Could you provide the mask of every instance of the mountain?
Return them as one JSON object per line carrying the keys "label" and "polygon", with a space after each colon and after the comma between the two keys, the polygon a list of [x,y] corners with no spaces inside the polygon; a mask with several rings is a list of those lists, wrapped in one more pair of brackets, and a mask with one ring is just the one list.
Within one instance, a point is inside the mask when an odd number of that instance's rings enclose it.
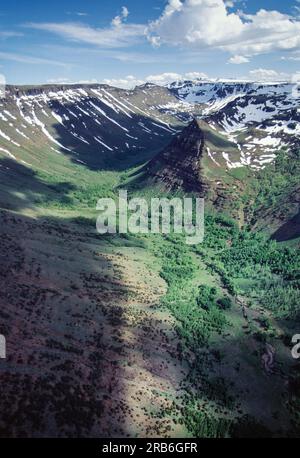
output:
{"label": "mountain", "polygon": [[153,177],[156,182],[162,183],[165,188],[170,191],[178,189],[182,189],[186,192],[196,192],[203,193],[203,177],[200,176],[201,172],[201,161],[203,153],[204,141],[204,132],[200,127],[200,122],[195,120],[190,124],[179,134],[175,136],[171,142],[165,149],[149,162],[147,169],[148,175]]}
{"label": "mountain", "polygon": [[83,163],[92,168],[108,166],[115,160],[132,163],[150,159],[153,154],[163,149],[179,131],[196,115],[205,121],[209,127],[233,145],[232,151],[207,149],[211,165],[229,170],[247,167],[258,171],[274,161],[279,150],[297,150],[300,144],[300,115],[298,107],[300,98],[291,84],[284,83],[268,84],[229,82],[202,82],[185,81],[170,84],[168,88],[147,84],[128,91],[103,85],[42,86],[38,87],[8,87],[5,99],[0,102],[0,135],[2,146],[2,153],[21,160],[37,162],[32,154],[41,145],[49,151],[69,155],[74,161]]}
{"label": "mountain", "polygon": [[170,144],[150,161],[144,171],[144,180],[148,181],[148,186],[158,185],[164,189],[170,191],[182,190],[188,193],[196,193],[206,198],[207,204],[222,211],[227,211],[238,220],[244,221],[244,215],[236,205],[245,191],[245,187],[240,178],[230,171],[228,172],[224,163],[217,162],[212,155],[211,150],[218,157],[231,157],[238,156],[240,152],[236,144],[210,126],[205,119],[194,119],[189,125],[173,138]]}
{"label": "mountain", "polygon": [[172,137],[197,115],[204,119],[209,126],[236,145],[232,153],[210,150],[208,153],[212,164],[229,169],[248,167],[257,170],[274,161],[278,149],[295,149],[299,147],[300,129],[299,99],[292,85],[283,83],[265,84],[241,82],[222,82],[184,81],[170,84],[168,88],[149,84],[140,86],[131,91],[114,88],[104,85],[73,85],[69,86],[7,87],[6,98],[0,102],[0,135],[3,153],[26,161],[40,145],[49,150],[72,156],[72,160],[83,163],[92,168],[107,165],[117,159],[124,162],[129,156],[132,163],[141,161],[151,157],[169,143]]}
{"label": "mountain", "polygon": [[202,115],[210,126],[228,138],[231,142],[236,143],[240,153],[236,155],[221,154],[216,156],[214,151],[211,152],[211,160],[214,160],[229,169],[247,167],[257,170],[274,161],[277,151],[281,149],[296,150],[300,145],[300,114],[299,110],[300,94],[294,85],[286,83],[275,83],[265,84],[241,82],[204,82],[194,83],[190,81],[179,83],[174,83],[169,86],[170,91],[180,100],[201,106],[202,110]]}
{"label": "mountain", "polygon": [[[299,189],[297,175],[299,160],[300,141],[299,94],[295,93],[295,87],[287,83],[263,85],[251,83],[224,82],[172,83],[169,88],[176,97],[194,104],[201,113],[191,124],[173,139],[170,144],[149,163],[147,173],[157,183],[161,182],[166,189],[172,190],[181,188],[188,192],[192,191],[202,193],[213,207],[229,213],[242,224],[247,223],[254,227],[262,227],[281,239],[289,234],[292,238],[300,236],[297,215],[299,211]],[[288,231],[279,228],[289,225],[295,228]]]}

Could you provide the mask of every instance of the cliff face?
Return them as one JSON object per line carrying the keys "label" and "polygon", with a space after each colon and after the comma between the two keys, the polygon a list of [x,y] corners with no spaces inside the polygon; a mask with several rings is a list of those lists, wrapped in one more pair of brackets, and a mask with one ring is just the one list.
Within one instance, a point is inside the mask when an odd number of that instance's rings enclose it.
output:
{"label": "cliff face", "polygon": [[179,135],[177,135],[167,147],[153,159],[148,163],[148,175],[158,181],[162,183],[167,190],[172,190],[181,189],[186,192],[195,192],[204,194],[206,188],[201,172],[201,159],[203,154],[204,140],[204,134],[197,120],[193,120]]}

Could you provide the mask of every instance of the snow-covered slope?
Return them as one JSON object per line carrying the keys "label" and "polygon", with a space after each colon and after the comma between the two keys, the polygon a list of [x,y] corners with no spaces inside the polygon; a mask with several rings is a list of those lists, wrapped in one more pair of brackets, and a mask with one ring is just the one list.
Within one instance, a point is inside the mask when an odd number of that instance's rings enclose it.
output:
{"label": "snow-covered slope", "polygon": [[168,87],[175,96],[181,100],[184,100],[190,103],[207,104],[211,104],[228,98],[247,94],[266,95],[266,96],[283,95],[291,94],[294,87],[293,85],[285,82],[279,83],[265,83],[228,80],[230,81],[212,81],[197,80],[193,81],[179,81],[169,84]]}
{"label": "snow-covered slope", "polygon": [[260,83],[229,81],[199,81],[173,82],[169,87],[170,91],[182,102],[188,103],[201,108],[201,115],[211,127],[237,145],[240,152],[239,157],[232,157],[224,151],[216,157],[216,152],[210,151],[210,156],[215,164],[222,163],[221,158],[226,159],[226,165],[229,169],[233,168],[250,166],[253,170],[263,168],[267,164],[275,160],[278,150],[300,148],[300,95],[295,85],[287,83]]}
{"label": "snow-covered slope", "polygon": [[279,150],[300,148],[300,95],[294,85],[286,83],[260,83],[229,81],[197,81],[174,82],[167,87],[146,84],[129,91],[115,88],[105,85],[79,85],[24,87],[16,87],[8,86],[5,100],[0,100],[0,153],[23,162],[22,151],[28,152],[30,161],[35,161],[35,152],[42,148],[56,153],[70,155],[74,161],[86,164],[92,168],[96,168],[116,158],[123,159],[129,156],[139,161],[150,158],[168,144],[174,135],[195,117],[202,118],[211,128],[234,144],[233,152],[215,150],[206,151],[214,168],[217,164],[228,169],[246,167],[256,170],[264,167],[275,159]]}

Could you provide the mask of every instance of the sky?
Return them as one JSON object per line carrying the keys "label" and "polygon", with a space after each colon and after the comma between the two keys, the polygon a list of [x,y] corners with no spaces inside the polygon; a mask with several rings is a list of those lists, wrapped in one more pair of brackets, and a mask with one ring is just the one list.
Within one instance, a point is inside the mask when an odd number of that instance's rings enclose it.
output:
{"label": "sky", "polygon": [[11,0],[0,5],[0,72],[9,84],[32,84],[90,82],[102,82],[122,87],[130,87],[147,82],[162,84],[178,79],[211,78],[224,78],[247,79],[261,81],[298,79],[300,72],[300,0],[192,0],[57,0],[45,1]]}

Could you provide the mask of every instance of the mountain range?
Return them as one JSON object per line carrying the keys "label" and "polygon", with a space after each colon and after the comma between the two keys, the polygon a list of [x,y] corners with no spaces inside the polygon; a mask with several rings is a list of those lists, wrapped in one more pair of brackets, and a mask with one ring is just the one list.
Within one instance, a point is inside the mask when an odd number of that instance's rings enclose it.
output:
{"label": "mountain range", "polygon": [[205,138],[201,147],[201,159],[202,181],[206,182],[213,195],[212,200],[219,203],[223,200],[225,188],[237,189],[240,196],[245,174],[262,171],[266,166],[274,164],[279,151],[285,151],[287,155],[292,155],[299,150],[300,132],[299,94],[296,87],[288,83],[258,83],[231,81],[197,81],[174,82],[163,88],[149,83],[131,90],[125,90],[102,85],[43,86],[37,87],[7,87],[6,98],[1,101],[0,116],[1,154],[38,168],[38,158],[35,153],[41,146],[50,159],[54,154],[63,154],[91,169],[103,168],[134,166],[151,159],[171,142],[173,137],[180,135],[183,128],[196,117],[200,122],[199,127]]}
{"label": "mountain range", "polygon": [[16,154],[22,149],[25,155],[38,142],[53,150],[61,150],[79,160],[86,154],[85,161],[90,167],[112,156],[122,159],[130,154],[142,158],[146,157],[145,150],[159,150],[188,122],[195,116],[205,119],[210,129],[220,136],[219,150],[215,152],[213,143],[206,151],[212,166],[220,167],[229,170],[247,167],[257,170],[274,161],[277,149],[295,149],[299,147],[299,96],[293,85],[287,83],[269,84],[226,82],[200,82],[187,81],[169,84],[168,88],[147,84],[130,91],[102,85],[43,86],[37,87],[7,87],[6,97],[1,104],[1,137],[4,148]]}

